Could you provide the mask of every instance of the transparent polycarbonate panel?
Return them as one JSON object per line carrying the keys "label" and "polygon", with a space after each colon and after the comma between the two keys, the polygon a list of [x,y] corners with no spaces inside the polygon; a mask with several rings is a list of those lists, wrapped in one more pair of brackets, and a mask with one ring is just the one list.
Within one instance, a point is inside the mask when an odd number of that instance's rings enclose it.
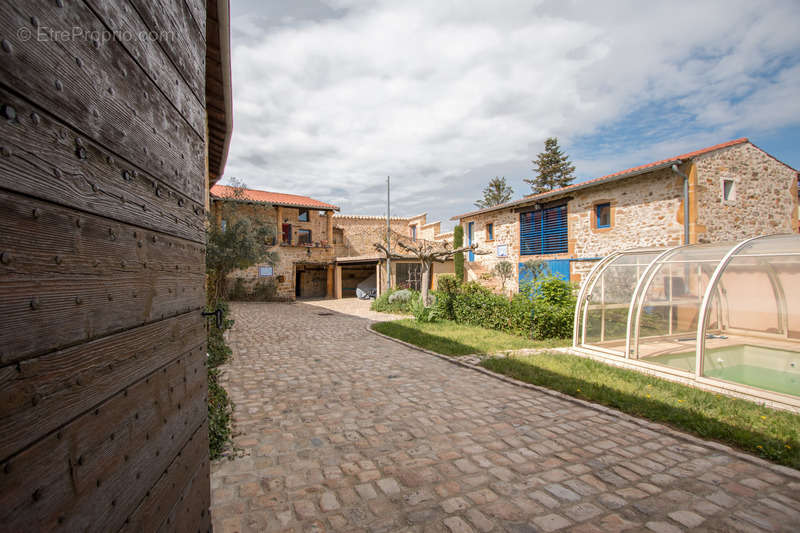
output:
{"label": "transparent polycarbonate panel", "polygon": [[766,257],[737,256],[731,259],[721,276],[718,285],[722,303],[721,330],[750,331],[775,334],[782,333],[781,314],[779,307],[784,299],[778,294],[781,289],[776,272]]}
{"label": "transparent polycarbonate panel", "polygon": [[742,253],[736,253],[722,272],[717,283],[719,300],[709,307],[703,358],[702,373],[704,377],[726,381],[779,393],[800,396],[800,235],[792,239],[775,239],[780,246],[773,246],[771,253],[765,244],[768,239],[752,241],[759,244]]}
{"label": "transparent polycarbonate panel", "polygon": [[639,318],[637,333],[634,339],[636,346],[631,355],[645,361],[660,364],[691,372],[695,371],[696,331],[704,295],[710,279],[719,263],[733,246],[729,243],[683,247],[663,256],[654,267],[648,284],[636,305]]}
{"label": "transparent polycarbonate panel", "polygon": [[588,288],[584,306],[586,330],[585,343],[603,347],[623,355],[627,334],[627,321],[632,297],[639,280],[649,265],[661,252],[656,250],[625,253],[608,263],[591,281],[592,285]]}
{"label": "transparent polycarbonate panel", "polygon": [[776,272],[781,287],[783,291],[783,299],[786,305],[786,322],[787,338],[800,342],[800,265],[798,265],[798,258],[791,260],[788,258],[783,258],[782,262],[773,260],[772,264]]}
{"label": "transparent polycarbonate panel", "polygon": [[747,243],[735,253],[736,256],[761,254],[760,255],[766,254],[771,256],[787,254],[795,254],[800,253],[798,250],[798,234],[786,234],[784,235],[773,235],[761,238],[755,239]]}

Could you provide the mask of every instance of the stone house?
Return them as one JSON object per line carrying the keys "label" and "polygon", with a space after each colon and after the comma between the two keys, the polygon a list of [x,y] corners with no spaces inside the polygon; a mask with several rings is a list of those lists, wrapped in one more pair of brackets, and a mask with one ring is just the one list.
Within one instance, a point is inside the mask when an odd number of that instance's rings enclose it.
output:
{"label": "stone house", "polygon": [[233,273],[233,277],[242,279],[249,291],[259,282],[272,287],[277,297],[287,299],[324,297],[333,295],[333,271],[334,245],[331,236],[333,232],[333,212],[340,210],[337,206],[304,196],[246,189],[237,196],[236,188],[216,184],[211,190],[211,212],[216,223],[223,228],[237,218],[245,217],[273,225],[277,231],[272,250],[278,253],[279,261],[276,265],[260,264]]}
{"label": "stone house", "polygon": [[496,262],[506,260],[514,265],[513,289],[528,273],[523,264],[529,260],[545,261],[553,274],[578,284],[599,259],[616,250],[638,247],[663,247],[683,244],[740,240],[751,236],[798,231],[798,172],[742,138],[551,191],[452,217],[464,227],[465,244],[476,243],[486,255],[470,254],[465,263],[467,278],[473,280],[487,279],[487,284],[498,284],[490,275]]}
{"label": "stone house", "polygon": [[[341,292],[337,289],[336,298],[354,296],[357,286],[373,276],[377,294],[381,293],[386,283],[386,261],[375,248],[375,242],[384,241],[386,233],[386,217],[380,216],[336,214],[334,218],[334,235],[336,255],[336,279],[341,281]],[[412,240],[420,239],[432,241],[448,241],[452,244],[452,233],[439,233],[441,225],[439,221],[427,223],[427,213],[411,217],[391,217],[390,224],[391,230],[394,234],[407,237]],[[410,254],[402,259],[391,259],[390,270],[393,287],[409,287],[419,289],[421,281],[421,267],[419,261]],[[435,263],[431,277],[431,288],[436,289],[438,275],[455,273],[454,264],[452,260],[443,263]]]}
{"label": "stone house", "polygon": [[[340,207],[305,196],[248,189],[238,190],[230,186],[216,185],[210,191],[211,213],[216,224],[223,228],[238,218],[245,217],[276,227],[276,237],[271,250],[278,253],[277,264],[262,263],[233,273],[234,283],[243,283],[246,290],[250,291],[259,286],[281,299],[326,298],[354,297],[358,286],[373,286],[378,289],[385,283],[385,262],[375,250],[374,243],[385,238],[386,217],[336,214]],[[427,224],[426,214],[413,217],[392,217],[391,231],[404,236],[433,239],[437,236],[440,222]],[[419,264],[413,257],[392,262],[393,286],[418,284]],[[437,266],[435,274],[454,271],[451,263]]]}

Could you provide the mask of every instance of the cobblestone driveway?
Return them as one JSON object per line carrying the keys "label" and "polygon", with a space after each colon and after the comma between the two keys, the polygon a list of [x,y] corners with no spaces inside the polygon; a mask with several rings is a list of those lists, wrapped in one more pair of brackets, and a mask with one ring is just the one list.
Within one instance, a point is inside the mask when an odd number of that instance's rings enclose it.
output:
{"label": "cobblestone driveway", "polygon": [[537,391],[520,388],[365,332],[367,320],[301,304],[239,304],[232,306],[236,324],[231,336],[235,357],[227,369],[225,384],[236,404],[235,429],[241,457],[216,462],[212,476],[212,517],[216,531],[391,531],[510,532],[567,530],[574,531],[797,531],[800,527],[800,485],[798,479],[718,450],[677,439],[667,431],[647,429],[621,418]]}

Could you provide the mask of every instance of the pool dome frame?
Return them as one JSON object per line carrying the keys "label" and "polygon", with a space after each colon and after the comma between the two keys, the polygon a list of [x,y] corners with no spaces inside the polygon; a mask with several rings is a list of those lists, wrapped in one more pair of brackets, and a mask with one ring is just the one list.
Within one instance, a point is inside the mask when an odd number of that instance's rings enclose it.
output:
{"label": "pool dome frame", "polygon": [[[800,234],[778,234],[750,238],[739,242],[682,245],[665,248],[635,248],[611,253],[598,262],[587,276],[578,293],[574,319],[573,350],[580,354],[702,388],[749,399],[781,408],[800,411]],[[755,350],[753,357],[771,361],[772,368],[758,368],[773,379],[754,383],[747,374],[745,351]],[[741,327],[741,321],[756,322],[769,322],[770,327]],[[748,292],[760,290],[763,297],[754,302],[749,300]],[[739,367],[725,362],[737,358],[733,351],[741,350]],[[715,360],[707,357],[712,349],[723,355]],[[773,384],[777,376],[779,386],[768,388],[758,385]],[[774,300],[774,311],[761,309]],[[780,354],[777,364],[771,353]],[[779,366],[788,357],[783,371]]]}

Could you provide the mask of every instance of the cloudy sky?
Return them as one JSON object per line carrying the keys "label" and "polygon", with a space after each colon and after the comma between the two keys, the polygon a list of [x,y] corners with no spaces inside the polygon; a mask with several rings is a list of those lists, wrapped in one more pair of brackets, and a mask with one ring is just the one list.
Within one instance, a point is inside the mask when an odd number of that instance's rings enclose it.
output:
{"label": "cloudy sky", "polygon": [[521,180],[532,177],[532,161],[548,136],[556,136],[575,164],[578,181],[744,136],[796,169],[800,164],[800,2],[737,0],[669,2],[618,1],[452,0],[235,0],[231,2],[234,133],[225,176],[239,178],[253,188],[308,195],[341,206],[343,213],[385,214],[385,177],[392,176],[392,214],[410,215],[428,211],[430,221],[472,210],[482,188],[494,176],[505,176],[519,198],[531,188]]}

